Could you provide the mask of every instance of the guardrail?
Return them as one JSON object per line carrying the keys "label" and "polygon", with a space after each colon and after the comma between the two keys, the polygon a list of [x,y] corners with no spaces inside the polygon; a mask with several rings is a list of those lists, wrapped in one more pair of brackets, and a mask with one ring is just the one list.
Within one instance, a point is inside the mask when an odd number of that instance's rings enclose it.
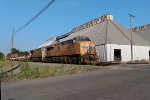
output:
{"label": "guardrail", "polygon": [[10,69],[10,70],[0,73],[0,100],[1,100],[1,79],[3,76],[4,75],[10,72],[13,73],[13,71],[20,67],[20,64],[19,64],[15,67]]}

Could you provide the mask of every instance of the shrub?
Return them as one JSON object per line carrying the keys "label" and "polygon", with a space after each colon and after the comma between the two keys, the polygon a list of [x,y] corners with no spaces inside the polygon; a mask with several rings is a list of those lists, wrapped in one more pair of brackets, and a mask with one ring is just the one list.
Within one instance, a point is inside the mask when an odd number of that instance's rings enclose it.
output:
{"label": "shrub", "polygon": [[26,62],[21,64],[20,73],[18,75],[19,78],[22,79],[27,78],[25,79],[32,78],[38,78],[40,73],[40,72],[38,67],[34,67],[28,66],[30,65]]}

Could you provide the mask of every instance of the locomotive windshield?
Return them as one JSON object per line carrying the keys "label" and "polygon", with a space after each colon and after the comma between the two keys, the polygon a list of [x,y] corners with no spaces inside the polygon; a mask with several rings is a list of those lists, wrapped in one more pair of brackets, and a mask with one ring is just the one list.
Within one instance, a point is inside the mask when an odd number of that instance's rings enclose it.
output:
{"label": "locomotive windshield", "polygon": [[85,36],[78,36],[76,37],[75,37],[72,39],[66,41],[60,42],[63,44],[71,43],[76,42],[91,41],[90,38],[89,38]]}
{"label": "locomotive windshield", "polygon": [[76,42],[87,41],[91,41],[88,37],[84,36],[78,36],[72,39],[76,41]]}

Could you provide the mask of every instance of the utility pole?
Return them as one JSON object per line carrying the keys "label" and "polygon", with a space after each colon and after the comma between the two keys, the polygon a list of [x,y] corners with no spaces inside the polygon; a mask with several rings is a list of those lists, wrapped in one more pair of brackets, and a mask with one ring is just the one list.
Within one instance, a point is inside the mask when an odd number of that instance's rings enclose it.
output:
{"label": "utility pole", "polygon": [[14,29],[13,27],[12,39],[12,48],[14,48]]}
{"label": "utility pole", "polygon": [[13,27],[12,37],[12,41],[11,54],[11,59],[12,57],[12,50],[14,47],[14,29]]}
{"label": "utility pole", "polygon": [[130,18],[130,29],[131,41],[131,63],[133,63],[133,40],[132,27],[132,20],[135,16],[131,14],[128,14]]}
{"label": "utility pole", "polygon": [[105,40],[106,38],[105,43],[105,62],[107,62],[107,48],[108,36],[108,23],[109,19],[107,19],[106,22],[106,36]]}

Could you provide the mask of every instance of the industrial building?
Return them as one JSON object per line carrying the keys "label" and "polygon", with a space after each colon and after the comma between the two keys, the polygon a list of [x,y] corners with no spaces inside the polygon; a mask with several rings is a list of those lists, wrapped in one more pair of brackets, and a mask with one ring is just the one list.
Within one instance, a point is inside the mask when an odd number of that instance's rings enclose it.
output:
{"label": "industrial building", "polygon": [[134,31],[136,35],[137,34],[142,37],[146,40],[150,42],[150,24],[146,24],[148,25],[145,25],[133,28],[133,33]]}
{"label": "industrial building", "polygon": [[[86,23],[75,28],[70,32],[61,36],[56,37],[52,39],[50,39],[52,40],[48,43],[52,43],[52,41],[60,41],[58,40],[65,41],[71,39],[74,37],[81,36],[86,36],[90,38],[96,45],[96,50],[98,58],[98,62],[126,62],[131,61],[131,35],[129,30],[116,22],[113,19],[113,15],[111,14],[107,14],[105,15],[100,17]],[[148,61],[150,58],[150,38],[142,36],[140,33],[140,31],[138,31],[139,34],[136,33],[138,32],[133,32],[133,60],[144,60]],[[147,31],[147,35],[150,36],[150,35],[148,35],[150,31]],[[41,48],[43,47],[41,46],[40,46]],[[52,44],[48,44],[50,45]],[[146,39],[147,38],[149,39]]]}

